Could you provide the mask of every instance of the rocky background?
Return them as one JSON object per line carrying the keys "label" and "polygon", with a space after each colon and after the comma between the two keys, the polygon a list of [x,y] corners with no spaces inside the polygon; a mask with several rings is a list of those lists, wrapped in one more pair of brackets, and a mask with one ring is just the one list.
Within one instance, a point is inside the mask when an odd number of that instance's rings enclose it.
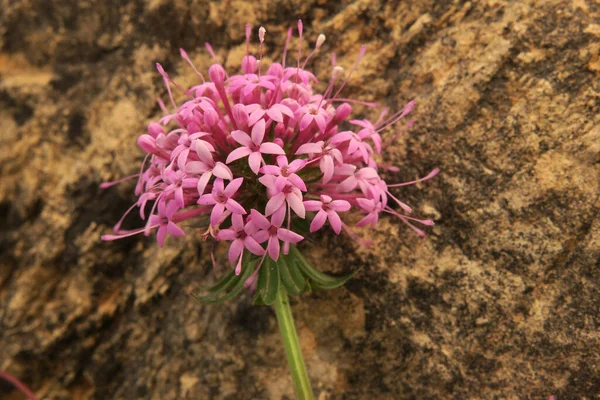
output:
{"label": "rocky background", "polygon": [[[439,166],[443,172],[430,182],[397,190],[419,215],[437,220],[425,240],[386,216],[375,230],[363,232],[375,245],[364,249],[347,237],[321,235],[303,249],[314,262],[330,272],[360,271],[345,288],[308,295],[292,303],[315,393],[322,399],[542,399],[554,394],[558,399],[598,398],[600,394],[600,218],[600,5],[593,0],[453,1],[421,0],[272,1],[140,0],[2,0],[0,14],[0,368],[20,377],[43,399],[291,399],[293,394],[273,311],[252,305],[249,295],[220,306],[202,306],[188,295],[197,287],[214,281],[208,246],[190,235],[159,250],[153,238],[137,237],[107,244],[99,240],[134,200],[132,182],[101,192],[99,183],[136,172],[142,155],[135,142],[147,123],[162,114],[154,99],[166,93],[153,63],[158,62],[183,86],[196,82],[196,76],[179,57],[178,47],[185,47],[202,70],[211,65],[202,43],[210,41],[229,70],[235,70],[244,52],[244,23],[267,28],[267,55],[280,58],[286,28],[302,17],[311,44],[321,32],[329,38],[312,64],[322,79],[330,73],[328,53],[335,51],[343,67],[352,65],[363,42],[369,50],[345,94],[396,108],[416,98],[415,129],[387,149],[386,160],[401,166],[401,172],[389,176],[390,181],[412,180]],[[8,385],[0,383],[0,398],[14,400],[23,398]],[[368,110],[354,108],[358,115],[375,116]]]}

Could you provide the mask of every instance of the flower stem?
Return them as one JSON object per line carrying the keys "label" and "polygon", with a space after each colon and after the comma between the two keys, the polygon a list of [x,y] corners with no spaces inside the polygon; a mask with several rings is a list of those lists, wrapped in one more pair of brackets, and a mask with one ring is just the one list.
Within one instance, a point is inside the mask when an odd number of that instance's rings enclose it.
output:
{"label": "flower stem", "polygon": [[312,400],[314,399],[312,390],[299,344],[298,336],[296,331],[287,293],[284,287],[280,286],[274,305],[274,307],[281,334],[295,390],[296,396],[298,400]]}

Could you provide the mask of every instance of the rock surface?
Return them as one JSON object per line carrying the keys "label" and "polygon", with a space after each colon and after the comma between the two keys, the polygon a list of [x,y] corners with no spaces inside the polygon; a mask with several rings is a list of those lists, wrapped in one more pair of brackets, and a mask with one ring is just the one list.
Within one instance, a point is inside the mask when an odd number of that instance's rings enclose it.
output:
{"label": "rock surface", "polygon": [[[277,399],[294,397],[272,310],[251,305],[249,295],[221,306],[201,306],[188,295],[196,287],[213,281],[208,247],[190,235],[159,250],[152,238],[137,237],[108,244],[98,241],[134,200],[131,183],[101,192],[99,182],[135,173],[141,157],[134,140],[149,121],[161,115],[154,98],[166,94],[153,64],[161,61],[176,80],[186,86],[197,78],[178,57],[178,47],[185,47],[203,70],[211,63],[202,46],[208,40],[231,71],[243,56],[243,24],[265,25],[269,55],[279,58],[286,28],[302,16],[310,41],[322,32],[329,37],[313,66],[323,78],[329,73],[327,52],[335,51],[344,66],[352,65],[362,42],[369,50],[346,93],[396,108],[416,98],[415,129],[387,149],[386,160],[402,167],[390,180],[411,180],[438,166],[443,171],[434,181],[398,191],[420,215],[437,220],[427,239],[421,239],[393,219],[383,218],[377,229],[363,233],[375,241],[371,248],[361,248],[348,238],[323,236],[304,248],[310,258],[334,273],[360,268],[360,272],[344,289],[308,295],[292,304],[315,392],[320,399],[548,398],[569,399],[596,398],[600,393],[600,228],[599,211],[600,133],[600,5],[592,0],[378,1],[374,0],[262,2],[187,0],[106,1],[72,0],[8,0],[0,8],[0,367],[21,378],[43,399]],[[14,400],[22,397],[0,382],[0,398]]]}

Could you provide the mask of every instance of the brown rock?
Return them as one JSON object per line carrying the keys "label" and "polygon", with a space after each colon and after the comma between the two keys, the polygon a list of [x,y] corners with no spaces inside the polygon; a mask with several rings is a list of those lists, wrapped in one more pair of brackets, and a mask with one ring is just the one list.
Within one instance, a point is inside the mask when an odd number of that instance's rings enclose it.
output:
{"label": "brown rock", "polygon": [[[433,182],[399,191],[418,213],[437,220],[427,239],[418,238],[393,219],[384,218],[376,230],[367,232],[375,245],[361,249],[348,238],[321,236],[323,247],[305,246],[309,257],[336,272],[361,269],[345,289],[305,296],[293,306],[315,392],[322,399],[548,398],[568,399],[595,398],[600,394],[600,282],[599,159],[600,144],[599,4],[593,0],[485,1],[476,2],[426,1],[391,2],[374,0],[269,2],[181,0],[123,1],[30,0],[4,2],[0,10],[0,368],[19,376],[44,399],[212,399],[291,398],[293,394],[273,313],[267,308],[251,306],[249,295],[221,306],[203,306],[192,300],[188,292],[213,280],[207,246],[190,235],[159,250],[153,240],[140,237],[107,244],[98,240],[134,200],[131,184],[100,192],[98,183],[134,172],[142,156],[134,139],[160,112],[154,100],[165,91],[152,63],[160,61],[182,85],[194,82],[195,76],[178,57],[178,47],[186,47],[202,70],[211,63],[201,48],[209,40],[232,71],[243,54],[243,23],[265,24],[270,58],[279,57],[287,26],[303,16],[310,41],[322,32],[328,36],[323,53],[334,51],[345,68],[353,63],[360,43],[367,43],[368,53],[346,92],[396,108],[415,98],[417,127],[388,149],[387,160],[403,167],[391,180],[410,180],[440,166],[442,173]],[[324,55],[313,62],[320,77],[327,77],[329,60]],[[19,398],[7,385],[0,383],[0,398]]]}

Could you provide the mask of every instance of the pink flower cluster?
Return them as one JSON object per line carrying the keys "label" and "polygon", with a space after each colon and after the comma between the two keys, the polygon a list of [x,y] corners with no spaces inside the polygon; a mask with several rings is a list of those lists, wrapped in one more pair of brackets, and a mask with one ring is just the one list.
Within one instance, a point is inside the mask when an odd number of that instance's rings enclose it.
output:
{"label": "pink flower cluster", "polygon": [[[140,197],[128,212],[137,206],[142,219],[147,219],[146,227],[132,231],[120,229],[124,217],[114,227],[115,234],[102,236],[104,240],[112,240],[140,233],[150,234],[156,228],[158,243],[162,246],[167,235],[182,236],[184,232],[180,225],[184,220],[206,216],[206,227],[201,236],[229,243],[229,259],[240,274],[243,255],[247,251],[263,259],[268,256],[277,261],[281,251],[287,254],[289,246],[304,240],[302,234],[293,228],[295,219],[310,220],[310,232],[318,231],[328,223],[337,235],[344,230],[353,237],[358,238],[342,220],[343,215],[353,209],[365,214],[356,226],[375,226],[381,212],[392,214],[423,236],[423,231],[412,224],[434,225],[432,221],[415,219],[407,215],[412,209],[390,193],[390,188],[419,182],[437,175],[437,169],[422,179],[394,185],[387,185],[378,172],[383,169],[375,159],[384,146],[380,133],[405,117],[413,109],[413,101],[391,117],[384,111],[375,125],[367,120],[347,120],[351,112],[351,102],[375,107],[374,104],[337,97],[366,51],[363,45],[356,63],[340,84],[336,85],[345,72],[334,63],[329,84],[322,94],[314,93],[315,76],[305,68],[308,61],[323,44],[325,37],[320,34],[313,51],[304,60],[302,56],[302,22],[298,21],[299,43],[296,66],[286,66],[286,56],[293,29],[289,29],[281,63],[263,64],[262,58],[265,29],[259,28],[260,54],[258,59],[249,53],[251,28],[246,29],[247,54],[242,61],[242,73],[229,76],[221,64],[215,63],[209,69],[207,82],[182,49],[181,54],[203,81],[186,91],[174,83],[159,63],[156,67],[164,80],[175,111],[170,114],[159,100],[166,115],[157,122],[150,123],[147,132],[139,137],[138,144],[147,154],[142,165],[135,192]],[[178,107],[173,99],[171,85],[182,90],[190,98]],[[391,198],[405,213],[398,213],[387,204]],[[216,59],[211,47],[207,44],[208,51]],[[404,128],[412,126],[412,120]]]}

